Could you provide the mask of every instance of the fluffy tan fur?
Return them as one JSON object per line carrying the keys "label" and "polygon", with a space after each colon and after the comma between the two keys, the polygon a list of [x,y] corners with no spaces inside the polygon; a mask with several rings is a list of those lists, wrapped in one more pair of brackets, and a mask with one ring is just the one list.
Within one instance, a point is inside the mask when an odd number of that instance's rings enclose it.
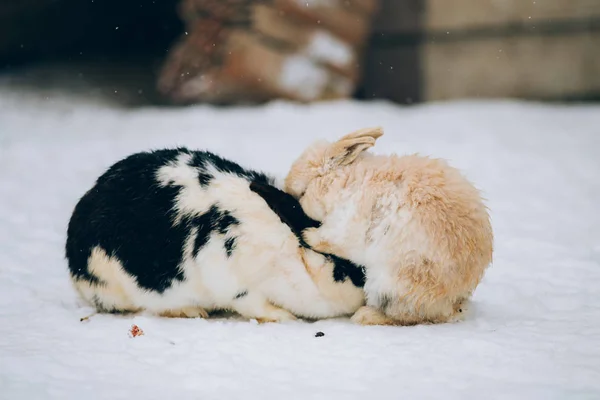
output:
{"label": "fluffy tan fur", "polygon": [[481,280],[487,267],[492,262],[493,236],[488,211],[477,189],[455,169],[442,160],[420,156],[374,155],[366,152],[384,132],[378,128],[360,130],[344,137],[335,143],[319,142],[308,148],[293,165],[285,181],[285,190],[299,198],[306,213],[313,218],[323,221],[322,227],[305,231],[305,239],[317,251],[333,253],[365,265],[367,272],[367,282],[365,286],[366,304],[354,314],[353,321],[366,325],[406,325],[447,322],[462,319],[468,300]]}

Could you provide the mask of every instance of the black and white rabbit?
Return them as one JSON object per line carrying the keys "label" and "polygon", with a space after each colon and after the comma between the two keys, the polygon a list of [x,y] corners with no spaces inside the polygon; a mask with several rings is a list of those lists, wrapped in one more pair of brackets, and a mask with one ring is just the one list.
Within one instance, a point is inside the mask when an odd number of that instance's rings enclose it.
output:
{"label": "black and white rabbit", "polygon": [[133,154],[111,166],[76,205],[68,226],[66,252],[71,278],[78,293],[101,312],[134,312],[145,310],[159,315],[175,317],[207,317],[210,310],[230,309],[247,318],[273,322],[293,319],[297,317],[322,318],[350,315],[364,304],[364,274],[360,267],[337,257],[312,251],[297,235],[304,228],[320,224],[306,217],[296,199],[274,187],[274,180],[265,174],[247,169],[209,152],[176,148]]}

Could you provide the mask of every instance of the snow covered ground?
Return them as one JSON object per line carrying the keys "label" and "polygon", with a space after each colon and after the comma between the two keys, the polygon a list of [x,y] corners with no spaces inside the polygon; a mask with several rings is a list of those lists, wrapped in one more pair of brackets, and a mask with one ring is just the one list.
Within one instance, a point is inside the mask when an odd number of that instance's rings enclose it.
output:
{"label": "snow covered ground", "polygon": [[[99,101],[53,92],[22,92],[0,84],[0,399],[365,399],[435,398],[600,399],[600,106],[549,106],[512,102],[463,102],[404,108],[384,103],[363,104],[347,102],[305,106],[277,103],[257,108],[219,109],[201,106],[182,109],[121,108]],[[207,148],[251,166],[284,175],[291,162],[311,140],[322,137],[334,139],[354,129],[381,124],[387,133],[374,148],[375,152],[421,153],[447,158],[483,190],[492,213],[496,239],[495,261],[475,294],[473,312],[465,323],[449,325],[406,327],[358,327],[345,320],[258,325],[238,320],[186,320],[99,315],[84,323],[78,320],[92,311],[80,303],[70,285],[63,253],[66,225],[76,201],[106,167],[127,154],[143,149],[178,145]],[[144,336],[130,339],[127,332],[134,322],[146,332]]]}

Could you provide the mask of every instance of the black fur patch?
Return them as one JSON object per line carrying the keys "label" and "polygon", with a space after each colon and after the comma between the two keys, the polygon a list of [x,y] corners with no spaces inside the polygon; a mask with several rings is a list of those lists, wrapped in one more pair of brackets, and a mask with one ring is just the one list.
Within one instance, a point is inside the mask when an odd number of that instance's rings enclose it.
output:
{"label": "black fur patch", "polygon": [[227,233],[231,226],[239,225],[239,221],[235,217],[234,218],[228,210],[221,211],[218,219],[217,220],[217,226],[219,233],[223,234]]}
{"label": "black fur patch", "polygon": [[238,164],[207,151],[198,151],[193,153],[192,159],[188,165],[195,167],[199,170],[199,181],[202,186],[209,185],[211,181],[214,177],[207,172],[207,166],[210,164],[217,170],[221,172],[230,173],[246,179],[250,181],[255,181],[267,184],[273,184],[275,180],[263,173],[246,169]]}
{"label": "black fur patch", "polygon": [[174,186],[159,187],[155,179],[156,170],[175,159],[183,150],[162,150],[156,152],[134,154],[117,163],[98,179],[96,185],[82,197],[75,209],[69,224],[66,253],[71,273],[80,278],[86,279],[90,274],[87,268],[87,260],[94,247],[100,247],[110,256],[118,258],[126,272],[135,277],[141,287],[161,292],[171,285],[172,280],[183,280],[183,275],[178,267],[182,256],[182,244],[189,232],[185,225],[172,226],[172,210],[179,188]]}
{"label": "black fur patch", "polygon": [[[262,197],[269,206],[280,218],[282,222],[289,226],[298,239],[300,244],[306,248],[311,248],[304,240],[302,236],[302,230],[312,227],[320,227],[321,223],[309,217],[304,211],[300,205],[299,201],[289,194],[284,192],[273,186],[260,182],[251,182],[250,189]],[[334,263],[334,280],[338,282],[342,282],[349,278],[355,286],[363,288],[366,280],[364,267],[347,260],[331,254],[322,254],[330,261]]]}
{"label": "black fur patch", "polygon": [[196,257],[201,249],[206,245],[214,228],[214,219],[219,215],[217,211],[216,212],[213,206],[208,212],[194,218],[189,223],[191,228],[192,226],[197,228],[195,240],[194,241],[193,256]]}
{"label": "black fur patch", "polygon": [[224,247],[227,255],[227,257],[231,257],[231,255],[232,255],[236,245],[236,239],[235,237],[231,237],[227,239],[226,239],[224,243]]}
{"label": "black fur patch", "polygon": [[234,299],[236,299],[236,300],[244,297],[248,295],[248,291],[246,290],[243,291],[235,295]]}
{"label": "black fur patch", "polygon": [[97,277],[90,273],[87,262],[94,247],[102,248],[107,254],[118,259],[127,273],[134,277],[142,288],[163,293],[175,281],[181,281],[185,279],[180,267],[185,242],[193,228],[197,229],[194,247],[195,254],[205,244],[213,231],[225,234],[231,226],[240,223],[226,210],[221,210],[215,205],[203,215],[192,217],[183,217],[179,224],[173,224],[175,217],[174,206],[180,187],[172,183],[163,187],[156,181],[156,173],[162,167],[174,161],[182,154],[192,154],[191,164],[197,168],[201,185],[207,163],[212,163],[217,170],[233,173],[248,180],[255,179],[266,182],[272,181],[264,174],[246,170],[238,165],[206,152],[177,148],[134,154],[114,164],[97,180],[95,185],[78,202],[70,219],[67,233],[66,254],[71,274],[76,278],[96,283],[101,283]]}
{"label": "black fur patch", "polygon": [[239,221],[231,215],[229,211],[220,209],[214,204],[207,212],[197,217],[191,219],[191,225],[197,227],[197,232],[194,245],[193,254],[195,258],[203,246],[207,243],[212,232],[216,230],[221,234],[226,234],[232,225],[239,225]]}
{"label": "black fur patch", "polygon": [[346,259],[341,258],[332,254],[324,254],[330,261],[334,263],[334,271],[333,276],[335,281],[342,282],[349,278],[355,287],[364,287],[366,280],[366,275],[364,266],[356,264]]}
{"label": "black fur patch", "polygon": [[320,227],[321,223],[309,217],[302,208],[298,200],[291,195],[271,185],[260,182],[253,181],[250,185],[250,189],[262,197],[274,213],[278,215],[281,221],[289,227],[299,240],[303,247],[310,248],[304,241],[302,235],[302,230],[312,227]]}
{"label": "black fur patch", "polygon": [[204,187],[208,186],[213,177],[213,176],[208,173],[209,172],[203,171],[202,170],[198,172],[198,180],[201,187]]}

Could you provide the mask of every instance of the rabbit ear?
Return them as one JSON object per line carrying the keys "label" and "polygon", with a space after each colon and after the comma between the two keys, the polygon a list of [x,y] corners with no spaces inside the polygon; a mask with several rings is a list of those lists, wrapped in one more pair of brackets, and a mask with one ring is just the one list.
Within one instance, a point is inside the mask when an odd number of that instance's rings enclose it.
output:
{"label": "rabbit ear", "polygon": [[340,140],[340,141],[348,139],[354,139],[359,138],[370,137],[376,140],[384,134],[382,127],[372,127],[360,129],[344,136]]}
{"label": "rabbit ear", "polygon": [[362,152],[375,145],[376,139],[383,135],[383,130],[380,128],[366,128],[354,132],[343,137],[339,140],[331,145],[327,152],[326,157],[329,158],[334,166],[347,165],[353,162]]}

